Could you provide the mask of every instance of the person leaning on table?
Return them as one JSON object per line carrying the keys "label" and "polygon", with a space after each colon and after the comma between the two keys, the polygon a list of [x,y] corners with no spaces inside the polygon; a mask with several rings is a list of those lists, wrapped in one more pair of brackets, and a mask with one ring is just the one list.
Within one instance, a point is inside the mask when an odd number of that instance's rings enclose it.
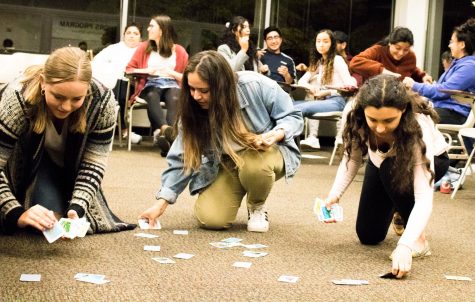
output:
{"label": "person leaning on table", "polygon": [[274,81],[255,72],[250,71],[234,72],[224,57],[215,51],[204,51],[193,56],[185,69],[177,119],[178,135],[173,144],[167,157],[168,167],[162,174],[162,186],[157,195],[158,201],[138,217],[147,219],[153,226],[156,219],[164,213],[168,205],[175,203],[178,196],[188,184],[192,195],[199,194],[195,206],[195,214],[201,227],[212,229],[223,229],[230,228],[235,219],[243,197],[247,194],[247,204],[249,216],[248,231],[266,232],[269,228],[265,204],[275,181],[283,177],[289,180],[294,176],[300,164],[300,152],[293,138],[300,134],[303,128],[303,119],[300,111],[294,108],[289,95]]}
{"label": "person leaning on table", "polygon": [[91,65],[86,53],[77,47],[65,47],[56,50],[49,56],[44,65],[32,66],[26,70],[20,82],[10,83],[0,94],[0,233],[12,233],[19,229],[32,228],[42,231],[52,228],[59,217],[75,218],[86,217],[91,224],[90,233],[115,232],[134,228],[135,225],[124,223],[111,212],[106,202],[101,186],[116,120],[115,108],[117,104],[112,93],[98,82],[92,79]]}

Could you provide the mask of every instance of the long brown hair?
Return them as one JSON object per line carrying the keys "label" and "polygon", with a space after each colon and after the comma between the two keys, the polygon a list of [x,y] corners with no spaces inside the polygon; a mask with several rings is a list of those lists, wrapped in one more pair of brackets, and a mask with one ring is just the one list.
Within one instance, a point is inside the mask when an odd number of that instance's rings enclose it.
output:
{"label": "long brown hair", "polygon": [[432,175],[430,182],[434,179],[434,173],[430,168],[430,161],[425,157],[426,150],[426,146],[422,139],[422,131],[416,119],[416,113],[421,113],[430,116],[436,123],[438,119],[437,114],[426,101],[416,94],[406,89],[403,83],[399,81],[396,77],[388,75],[378,75],[368,80],[360,89],[357,95],[354,108],[349,112],[346,126],[343,133],[343,137],[345,144],[345,152],[350,155],[352,148],[358,148],[363,151],[363,155],[367,155],[368,149],[367,144],[370,137],[371,131],[367,125],[364,110],[367,106],[372,106],[376,108],[387,107],[391,107],[403,111],[399,124],[394,131],[394,147],[396,151],[395,159],[390,171],[392,178],[392,184],[398,192],[407,192],[413,187],[414,175],[414,166],[418,157],[421,157],[426,168]]}
{"label": "long brown hair", "polygon": [[176,33],[173,26],[171,22],[171,18],[166,15],[156,15],[151,18],[156,21],[162,32],[162,36],[160,38],[158,47],[155,40],[149,40],[146,52],[149,53],[153,50],[159,53],[163,57],[167,58],[171,56],[176,38]]}
{"label": "long brown hair", "polygon": [[[313,46],[311,49],[310,54],[309,71],[313,72],[317,71],[319,65],[323,65],[323,74],[321,80],[321,85],[327,85],[331,84],[333,80],[334,60],[336,54],[336,41],[332,31],[328,29],[321,29],[315,36]],[[327,54],[327,58],[325,60],[323,57],[317,50],[316,45],[316,39],[320,33],[326,33],[330,36],[331,44]]]}
{"label": "long brown hair", "polygon": [[[49,119],[45,97],[42,93],[40,78],[42,74],[45,82],[49,84],[55,84],[73,81],[78,81],[90,83],[92,78],[92,73],[90,61],[86,53],[79,48],[75,47],[63,47],[50,54],[44,65],[37,65],[27,68],[24,73],[24,77],[21,82],[23,85],[23,95],[29,107],[29,115],[32,121],[32,128],[35,133],[41,133],[45,130],[48,119]],[[92,94],[88,90],[88,95],[85,100],[83,106],[70,114],[69,130],[75,132],[84,133],[86,129],[86,111]]]}
{"label": "long brown hair", "polygon": [[[176,128],[179,124],[182,128],[184,152],[183,157],[185,171],[197,170],[201,163],[201,156],[208,152],[212,152],[219,158],[223,152],[229,155],[239,168],[245,163],[232,147],[236,144],[244,148],[255,149],[253,144],[256,139],[257,135],[249,131],[245,124],[241,113],[237,90],[237,79],[229,64],[224,57],[215,51],[203,51],[191,57],[183,74],[182,91],[179,102]],[[196,73],[200,79],[208,84],[210,96],[209,106],[207,110],[201,108],[191,95],[188,77],[189,73]]]}

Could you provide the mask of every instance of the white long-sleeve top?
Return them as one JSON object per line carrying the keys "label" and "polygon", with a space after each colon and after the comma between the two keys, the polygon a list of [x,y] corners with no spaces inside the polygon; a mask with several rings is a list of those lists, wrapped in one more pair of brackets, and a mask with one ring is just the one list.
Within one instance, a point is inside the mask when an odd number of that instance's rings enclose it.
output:
{"label": "white long-sleeve top", "polygon": [[[414,166],[414,193],[415,205],[411,212],[404,233],[398,242],[412,247],[424,230],[431,215],[433,199],[433,181],[429,182],[431,176],[422,161],[420,155]],[[344,157],[338,169],[334,183],[328,196],[340,198],[354,178],[362,162],[362,150],[354,147],[349,156],[345,153]],[[430,162],[430,168],[434,172],[434,157],[443,153],[448,149],[448,145],[442,135],[436,127],[433,121],[429,116],[422,114],[416,114],[416,119],[420,126],[423,134],[423,140],[426,145],[426,151],[425,156]],[[368,144],[368,155],[372,163],[379,168],[384,160],[395,155],[395,150],[382,154],[371,150]],[[416,154],[421,153],[415,149]]]}
{"label": "white long-sleeve top", "polygon": [[117,80],[123,78],[126,67],[133,55],[137,47],[131,48],[126,45],[123,41],[110,45],[98,53],[92,60],[92,68],[93,76],[108,88],[112,89],[116,84]]}
{"label": "white long-sleeve top", "polygon": [[[349,71],[348,66],[344,59],[340,55],[336,55],[334,59],[333,68],[333,74],[331,83],[329,83],[326,85],[337,87],[353,86],[357,86],[357,82],[355,78],[351,76]],[[322,88],[321,82],[323,74],[323,65],[320,64],[316,71],[308,71],[302,76],[298,82],[298,85],[306,87],[310,89],[318,89]],[[331,90],[331,95],[338,95],[338,92],[335,90]]]}

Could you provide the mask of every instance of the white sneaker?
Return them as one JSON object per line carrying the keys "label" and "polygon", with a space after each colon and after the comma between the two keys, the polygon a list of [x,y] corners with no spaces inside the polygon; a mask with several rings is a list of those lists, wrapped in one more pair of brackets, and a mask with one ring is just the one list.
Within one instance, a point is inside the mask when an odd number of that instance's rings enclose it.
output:
{"label": "white sneaker", "polygon": [[134,144],[140,144],[140,143],[142,140],[142,136],[133,132],[131,132],[131,143]]}
{"label": "white sneaker", "polygon": [[248,208],[248,221],[247,230],[251,232],[267,232],[269,229],[269,225],[267,211],[265,211],[263,206],[254,209]]}
{"label": "white sneaker", "polygon": [[320,146],[319,139],[314,136],[308,136],[307,139],[302,140],[300,141],[300,145],[306,146],[315,149],[320,149]]}

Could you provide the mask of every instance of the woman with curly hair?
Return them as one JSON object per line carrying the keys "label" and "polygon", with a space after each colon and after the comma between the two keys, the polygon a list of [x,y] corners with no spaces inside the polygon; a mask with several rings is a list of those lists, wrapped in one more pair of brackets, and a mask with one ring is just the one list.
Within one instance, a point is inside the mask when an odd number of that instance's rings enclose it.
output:
{"label": "woman with curly hair", "polygon": [[371,245],[377,244],[385,239],[395,210],[399,212],[406,223],[406,228],[391,256],[392,262],[392,273],[400,278],[411,270],[412,258],[427,256],[431,254],[424,232],[431,214],[433,198],[433,184],[444,175],[448,168],[447,144],[442,135],[435,127],[436,113],[425,100],[406,89],[403,83],[393,76],[387,75],[380,75],[370,79],[360,90],[356,98],[354,108],[349,112],[347,123],[343,133],[344,147],[344,158],[340,165],[333,185],[325,201],[328,209],[333,204],[338,202],[356,174],[362,162],[363,156],[368,155],[356,223],[356,231],[361,243]]}
{"label": "woman with curly hair", "polygon": [[162,186],[157,195],[157,203],[141,214],[140,218],[147,219],[153,226],[155,219],[163,214],[169,204],[175,203],[179,194],[188,186],[192,195],[199,194],[195,206],[195,215],[201,227],[212,229],[225,229],[230,228],[235,219],[243,197],[247,195],[248,221],[247,231],[258,232],[266,232],[269,228],[265,204],[268,196],[276,180],[284,177],[288,180],[292,178],[300,163],[300,154],[294,139],[302,131],[303,123],[301,113],[293,107],[290,97],[276,82],[258,73],[247,71],[234,73],[224,57],[214,51],[205,51],[194,55],[184,71],[182,93],[180,98],[177,123],[178,135],[171,148],[167,157],[168,167],[162,174]]}
{"label": "woman with curly hair", "polygon": [[247,19],[241,16],[234,16],[231,21],[227,23],[222,40],[223,44],[218,47],[217,51],[224,56],[231,66],[234,71],[251,70],[257,72],[260,64],[255,46],[250,38],[251,30],[249,22]]}

